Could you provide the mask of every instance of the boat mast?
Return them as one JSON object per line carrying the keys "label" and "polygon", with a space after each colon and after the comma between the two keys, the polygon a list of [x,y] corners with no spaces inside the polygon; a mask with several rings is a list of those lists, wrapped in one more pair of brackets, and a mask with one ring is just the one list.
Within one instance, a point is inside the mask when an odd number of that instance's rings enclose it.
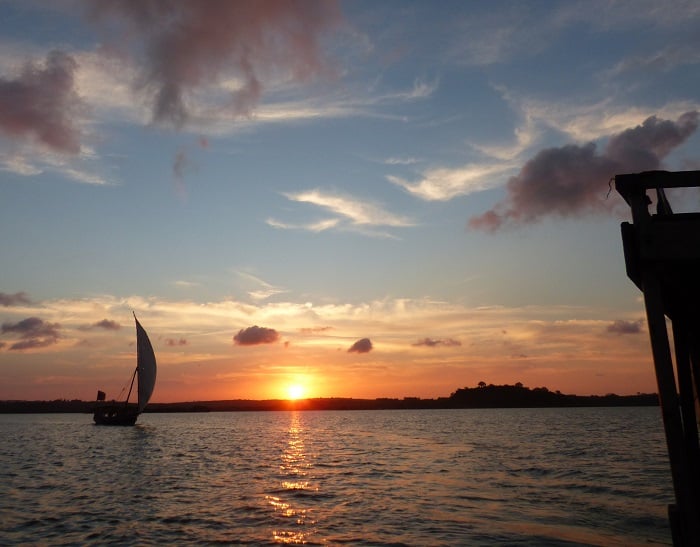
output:
{"label": "boat mast", "polygon": [[129,401],[130,395],[132,391],[134,382],[138,369],[138,365],[137,365],[132,376],[132,378],[129,391],[125,402],[125,406],[127,406]]}
{"label": "boat mast", "polygon": [[[129,391],[125,402],[125,406],[127,406],[133,387],[135,378],[138,371],[138,342],[137,345],[137,365],[132,376],[132,379],[130,385]],[[137,322],[136,315],[135,317],[135,312],[132,311],[132,312],[134,316],[135,322]],[[138,337],[138,329],[137,331],[137,339]]]}

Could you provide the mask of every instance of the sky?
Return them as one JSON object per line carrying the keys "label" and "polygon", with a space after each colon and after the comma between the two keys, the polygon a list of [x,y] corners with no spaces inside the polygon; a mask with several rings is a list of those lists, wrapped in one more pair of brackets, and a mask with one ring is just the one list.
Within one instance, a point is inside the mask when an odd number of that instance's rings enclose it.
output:
{"label": "sky", "polygon": [[[440,397],[481,382],[542,387],[581,395],[656,391],[642,295],[626,276],[619,227],[631,214],[611,182],[615,175],[654,169],[700,170],[700,4],[694,1],[382,1],[68,1],[0,0],[0,399],[93,399],[98,388],[117,398],[135,368],[134,312],[150,336],[159,363],[155,402],[302,397]],[[689,191],[669,195],[674,210],[700,210],[700,197]]]}

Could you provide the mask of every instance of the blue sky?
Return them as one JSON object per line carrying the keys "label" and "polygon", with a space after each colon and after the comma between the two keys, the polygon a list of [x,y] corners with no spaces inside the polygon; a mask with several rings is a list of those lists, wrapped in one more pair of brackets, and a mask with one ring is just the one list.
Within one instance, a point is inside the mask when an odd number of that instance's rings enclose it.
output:
{"label": "blue sky", "polygon": [[[160,369],[154,400],[278,397],[290,383],[302,384],[309,396],[439,396],[476,382],[515,383],[579,393],[655,391],[641,295],[626,277],[618,225],[629,217],[623,202],[607,183],[615,174],[652,169],[699,169],[700,9],[695,2],[238,2],[43,2],[4,0],[0,4],[0,209],[2,266],[0,293],[0,398],[91,398],[97,386],[112,392],[127,378],[133,356],[132,309],[153,338]],[[277,335],[242,345],[233,337],[257,325]],[[698,210],[698,196],[686,192],[672,197],[677,208]],[[365,337],[373,343],[368,351],[347,351]]]}

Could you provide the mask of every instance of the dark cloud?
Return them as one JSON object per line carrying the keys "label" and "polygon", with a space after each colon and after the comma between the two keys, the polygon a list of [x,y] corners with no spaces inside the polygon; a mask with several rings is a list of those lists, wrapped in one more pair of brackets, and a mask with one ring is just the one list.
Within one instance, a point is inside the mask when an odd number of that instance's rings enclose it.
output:
{"label": "dark cloud", "polygon": [[304,80],[323,71],[324,65],[318,41],[322,32],[332,28],[341,21],[339,3],[333,0],[308,0],[301,2],[293,0],[208,0],[204,2],[183,2],[179,0],[142,1],[105,0],[88,3],[89,10],[94,19],[120,35],[126,33],[137,47],[142,46],[146,64],[141,85],[153,102],[153,121],[170,123],[180,127],[189,118],[188,101],[195,90],[215,83],[232,72],[242,82],[227,104],[236,115],[249,116],[261,97],[264,78],[271,72],[285,71],[295,80]]}
{"label": "dark cloud", "polygon": [[56,343],[60,335],[59,329],[60,325],[53,323],[46,322],[38,317],[31,317],[15,323],[3,323],[0,329],[0,334],[14,334],[19,336],[20,341],[15,343],[10,346],[9,350],[19,350],[45,347]]}
{"label": "dark cloud", "polygon": [[106,319],[97,322],[90,326],[93,328],[99,328],[107,330],[117,330],[121,329],[121,325],[117,322],[112,320]]}
{"label": "dark cloud", "polygon": [[241,329],[233,338],[234,343],[237,345],[254,345],[274,343],[279,340],[279,333],[273,329],[262,327],[256,325],[245,329]]}
{"label": "dark cloud", "polygon": [[15,343],[10,346],[8,350],[21,350],[41,348],[49,346],[56,343],[56,339],[46,338],[28,338]]}
{"label": "dark cloud", "polygon": [[619,334],[638,334],[642,332],[643,320],[639,320],[635,321],[615,320],[614,322],[607,326],[606,330],[608,333]]}
{"label": "dark cloud", "polygon": [[461,346],[461,342],[450,338],[446,339],[432,339],[427,337],[412,344],[414,346],[424,346],[431,347],[444,346],[448,347]]}
{"label": "dark cloud", "polygon": [[13,80],[0,78],[0,131],[15,138],[29,138],[39,142],[58,152],[76,154],[80,151],[81,133],[75,119],[82,105],[81,101],[75,89],[74,73],[77,67],[76,61],[68,54],[58,51],[52,51],[47,56],[44,66],[28,63],[18,78]]}
{"label": "dark cloud", "polygon": [[1,329],[2,333],[17,333],[22,337],[47,336],[51,336],[58,337],[58,330],[59,325],[46,322],[38,317],[31,317],[15,323],[3,323]]}
{"label": "dark cloud", "polygon": [[0,292],[0,306],[7,307],[19,305],[24,304],[32,304],[28,296],[25,292],[18,292],[13,294],[9,294]]}
{"label": "dark cloud", "polygon": [[333,327],[327,326],[323,327],[304,327],[299,329],[300,332],[304,334],[312,334],[321,332],[325,332],[333,329]]}
{"label": "dark cloud", "polygon": [[371,340],[367,338],[363,338],[358,340],[347,350],[348,352],[363,353],[367,353],[371,351],[373,347]]}
{"label": "dark cloud", "polygon": [[510,179],[507,186],[508,196],[492,209],[479,216],[472,217],[469,222],[470,227],[492,232],[504,227],[535,222],[549,215],[567,217],[611,210],[612,202],[605,200],[609,180],[616,174],[636,172],[659,169],[664,158],[698,129],[698,111],[684,113],[677,121],[661,120],[652,116],[636,127],[624,131],[610,138],[602,153],[598,152],[595,144],[573,145],[543,150],[523,166],[519,174]]}
{"label": "dark cloud", "polygon": [[188,341],[186,339],[182,338],[178,339],[168,338],[165,340],[167,345],[171,347],[180,346],[184,346],[188,345]]}

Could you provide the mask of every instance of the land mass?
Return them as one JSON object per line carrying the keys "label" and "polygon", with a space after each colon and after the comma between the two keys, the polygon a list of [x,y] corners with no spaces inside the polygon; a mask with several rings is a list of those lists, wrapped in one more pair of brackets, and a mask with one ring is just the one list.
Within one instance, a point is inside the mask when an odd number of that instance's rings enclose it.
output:
{"label": "land mass", "polygon": [[[659,404],[657,394],[642,394],[620,396],[615,394],[585,396],[564,394],[541,387],[531,389],[519,383],[512,385],[487,385],[481,381],[478,387],[458,389],[448,397],[425,399],[414,397],[365,399],[347,398],[315,398],[292,400],[230,400],[165,403],[150,403],[144,412],[220,412],[243,411],[315,410],[379,410],[404,409],[509,408],[584,407],[655,406]],[[11,400],[0,401],[0,413],[93,413],[94,402],[90,401],[60,399],[51,401],[31,401]]]}

